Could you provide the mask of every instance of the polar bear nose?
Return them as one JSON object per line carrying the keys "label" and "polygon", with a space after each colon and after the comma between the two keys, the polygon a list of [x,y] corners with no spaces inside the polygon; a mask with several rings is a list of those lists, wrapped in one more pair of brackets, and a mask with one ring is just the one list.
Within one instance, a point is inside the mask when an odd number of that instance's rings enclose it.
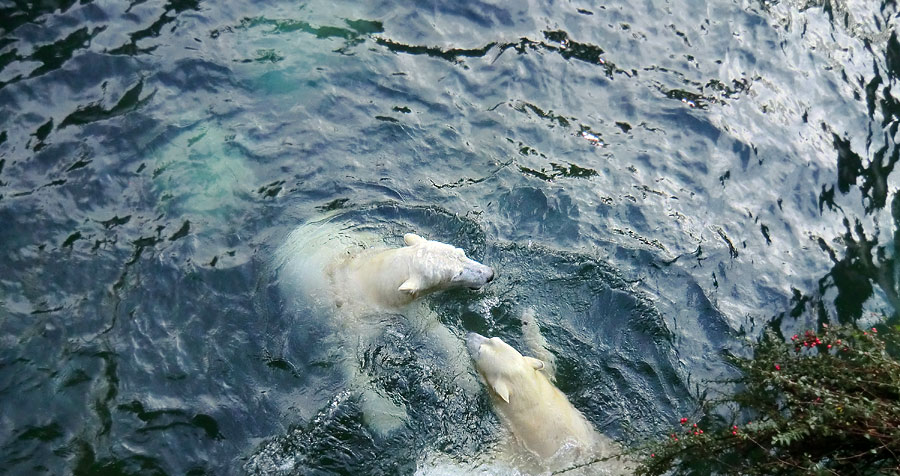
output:
{"label": "polar bear nose", "polygon": [[469,353],[472,358],[475,359],[477,358],[480,352],[480,348],[483,343],[489,339],[477,333],[473,332],[466,333],[466,346]]}
{"label": "polar bear nose", "polygon": [[479,289],[493,280],[495,274],[493,269],[489,266],[484,265],[473,260],[469,260],[466,268],[461,271],[456,279],[458,283],[466,286],[472,289]]}

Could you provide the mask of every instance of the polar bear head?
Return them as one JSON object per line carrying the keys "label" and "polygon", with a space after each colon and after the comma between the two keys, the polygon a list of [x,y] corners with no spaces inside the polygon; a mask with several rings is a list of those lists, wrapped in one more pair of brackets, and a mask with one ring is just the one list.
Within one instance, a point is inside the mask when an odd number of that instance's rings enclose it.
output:
{"label": "polar bear head", "polygon": [[487,338],[471,331],[466,337],[467,348],[474,362],[476,369],[491,390],[506,403],[510,403],[510,398],[515,398],[520,386],[524,383],[532,382],[543,377],[537,377],[535,373],[544,370],[544,364],[541,360],[521,355],[517,350],[498,337]]}
{"label": "polar bear head", "polygon": [[428,240],[412,233],[407,233],[404,237],[406,252],[412,253],[412,259],[408,260],[409,272],[408,277],[399,287],[398,291],[413,297],[444,289],[460,287],[467,287],[473,289],[479,289],[494,278],[494,272],[492,268],[467,257],[464,251],[451,245],[435,241]]}

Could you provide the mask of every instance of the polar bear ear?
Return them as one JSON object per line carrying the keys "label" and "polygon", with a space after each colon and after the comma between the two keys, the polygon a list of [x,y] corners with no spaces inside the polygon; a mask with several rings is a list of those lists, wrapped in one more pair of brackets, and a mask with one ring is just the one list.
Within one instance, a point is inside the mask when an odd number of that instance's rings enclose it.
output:
{"label": "polar bear ear", "polygon": [[418,235],[412,233],[408,233],[404,235],[404,241],[407,246],[413,246],[419,243],[425,242],[427,240]]}
{"label": "polar bear ear", "polygon": [[496,379],[490,384],[495,393],[507,403],[509,403],[509,390],[505,382],[501,379]]}
{"label": "polar bear ear", "polygon": [[414,294],[420,291],[420,284],[414,278],[410,278],[403,282],[398,289],[399,292],[410,294]]}
{"label": "polar bear ear", "polygon": [[528,364],[532,366],[535,370],[542,370],[546,367],[545,366],[544,362],[538,359],[526,356],[524,358]]}

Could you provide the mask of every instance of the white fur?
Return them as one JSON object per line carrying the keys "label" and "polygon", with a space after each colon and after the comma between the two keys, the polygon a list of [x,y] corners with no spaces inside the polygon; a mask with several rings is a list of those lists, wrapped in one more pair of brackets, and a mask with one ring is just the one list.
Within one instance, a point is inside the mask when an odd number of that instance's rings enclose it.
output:
{"label": "white fur", "polygon": [[294,287],[318,299],[329,299],[338,307],[348,305],[355,308],[392,310],[404,307],[419,297],[436,291],[458,287],[480,288],[492,280],[495,273],[491,268],[466,257],[464,251],[451,245],[426,239],[411,233],[404,235],[405,246],[400,248],[366,247],[378,239],[325,224],[301,226],[289,235],[285,243],[276,253],[276,262],[282,287]]}
{"label": "white fur", "polygon": [[326,269],[335,291],[345,300],[362,301],[367,305],[395,308],[404,306],[421,296],[440,290],[456,287],[479,288],[491,280],[494,274],[492,269],[466,257],[463,250],[441,242],[427,240],[415,234],[409,233],[404,235],[405,247],[392,249],[373,249],[350,255]]}
{"label": "white fur", "polygon": [[543,372],[544,363],[537,359],[525,357],[498,337],[488,338],[471,332],[467,337],[467,345],[477,370],[491,391],[495,408],[510,431],[525,448],[542,458],[550,458],[567,443],[584,448],[592,448],[596,443],[599,436],[582,414],[572,406],[563,393],[551,383]]}
{"label": "white fur", "polygon": [[[469,333],[465,342],[478,373],[489,390],[494,407],[503,425],[511,434],[520,451],[511,458],[521,462],[536,461],[532,466],[522,462],[525,472],[563,469],[576,463],[615,455],[617,446],[611,439],[597,432],[584,416],[550,380],[546,374],[548,368],[543,361],[523,355],[498,337],[487,338],[475,333]],[[607,461],[590,467],[591,474],[613,474],[627,471],[627,465],[614,461]],[[540,336],[532,315],[525,315],[525,325],[536,326],[527,331],[532,342],[546,342]]]}

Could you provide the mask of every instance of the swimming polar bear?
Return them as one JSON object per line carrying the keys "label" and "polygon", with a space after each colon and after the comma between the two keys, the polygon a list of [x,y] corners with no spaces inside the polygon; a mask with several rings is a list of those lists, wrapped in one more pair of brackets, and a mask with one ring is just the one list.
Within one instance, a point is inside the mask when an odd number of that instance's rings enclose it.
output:
{"label": "swimming polar bear", "polygon": [[390,308],[398,308],[407,305],[419,297],[440,290],[464,287],[477,290],[494,279],[493,269],[467,257],[464,251],[451,245],[426,239],[411,232],[404,235],[405,247],[380,250],[367,250],[350,256],[328,267],[326,271],[336,291],[341,295],[342,303],[347,300],[362,301],[367,304]]}
{"label": "swimming polar bear", "polygon": [[[583,414],[574,407],[560,390],[551,383],[548,366],[541,360],[523,355],[498,337],[488,338],[476,333],[468,333],[466,339],[466,344],[476,370],[490,392],[492,403],[504,427],[515,440],[514,447],[525,450],[507,459],[519,462],[523,470],[541,472],[559,470],[592,460],[612,457],[621,452],[611,439],[597,432]],[[605,461],[591,468],[592,474],[628,474],[627,463]],[[545,343],[538,335],[532,312],[526,311],[522,324],[535,326],[526,330],[526,339]]]}
{"label": "swimming polar bear", "polygon": [[494,279],[493,269],[467,257],[464,251],[451,245],[426,239],[413,233],[404,234],[405,246],[400,248],[371,247],[371,243],[379,241],[370,233],[351,232],[327,222],[297,227],[275,253],[280,284],[290,293],[299,289],[323,303],[329,301],[337,307],[346,306],[355,310],[396,310],[405,307],[418,298],[436,291],[454,288],[478,289]]}
{"label": "swimming polar bear", "polygon": [[467,257],[464,251],[451,245],[426,239],[414,233],[404,234],[404,247],[390,248],[374,245],[384,240],[379,235],[329,220],[302,225],[292,232],[274,254],[279,288],[291,307],[312,307],[312,316],[331,315],[335,342],[330,344],[340,350],[338,366],[349,385],[359,396],[364,418],[371,429],[381,434],[388,434],[406,424],[406,411],[402,404],[382,392],[360,368],[359,352],[375,347],[385,331],[393,332],[390,320],[399,313],[407,319],[403,326],[416,340],[438,355],[440,369],[450,374],[457,385],[473,394],[478,391],[478,384],[469,372],[463,340],[441,324],[436,315],[417,298],[434,292],[454,288],[481,288],[494,279],[494,269]]}
{"label": "swimming polar bear", "polygon": [[545,366],[543,361],[522,355],[514,348],[498,337],[487,338],[476,333],[468,333],[466,343],[478,373],[491,391],[492,400],[502,422],[524,447],[543,459],[550,458],[567,443],[584,448],[592,448],[599,436],[581,412],[573,407],[562,392],[554,386],[543,372]]}

